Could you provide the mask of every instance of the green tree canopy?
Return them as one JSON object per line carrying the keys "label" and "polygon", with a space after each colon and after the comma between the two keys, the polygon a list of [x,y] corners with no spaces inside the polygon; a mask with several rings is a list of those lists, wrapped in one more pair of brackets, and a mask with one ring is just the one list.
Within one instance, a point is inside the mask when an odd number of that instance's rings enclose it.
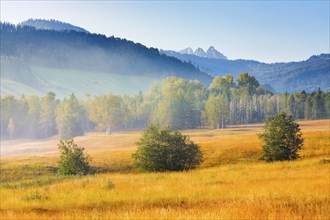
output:
{"label": "green tree canopy", "polygon": [[109,95],[95,97],[95,98],[90,106],[89,113],[89,117],[92,121],[96,123],[98,129],[101,130],[109,129],[110,130],[117,127],[121,124],[126,122],[127,109],[123,100],[121,96],[117,96],[110,93]]}
{"label": "green tree canopy", "polygon": [[189,138],[177,131],[171,131],[168,127],[162,128],[157,125],[150,124],[144,131],[138,143],[138,147],[137,151],[133,154],[133,158],[138,167],[139,167],[143,170],[150,171],[180,171],[192,169],[196,168],[202,161],[202,153],[200,150],[198,145],[189,140]]}
{"label": "green tree canopy", "polygon": [[60,158],[58,162],[59,166],[58,174],[63,175],[85,175],[89,173],[91,169],[90,165],[89,164],[90,158],[84,154],[84,148],[79,146],[75,143],[73,139],[68,139],[64,140],[61,140],[58,146],[60,153]]}
{"label": "green tree canopy", "polygon": [[229,119],[229,112],[230,112],[227,98],[225,94],[220,95],[214,96],[215,95],[210,95],[206,101],[205,106],[204,118],[205,118],[207,124],[213,128],[224,128],[227,120]]}
{"label": "green tree canopy", "polygon": [[230,96],[230,88],[233,88],[234,86],[234,80],[232,75],[229,74],[222,77],[220,76],[216,76],[213,80],[209,87],[209,91],[214,94],[224,94],[224,93],[228,96]]}
{"label": "green tree canopy", "polygon": [[56,132],[56,127],[55,114],[57,103],[55,99],[55,93],[51,92],[48,92],[46,96],[42,97],[40,103],[40,116],[39,123],[40,127],[44,132],[45,137],[47,137],[55,134]]}
{"label": "green tree canopy", "polygon": [[56,122],[58,131],[61,138],[66,138],[73,137],[75,136],[84,134],[82,123],[83,123],[84,111],[83,107],[82,106],[74,95],[75,94],[71,94],[69,98],[70,99],[65,99],[58,105],[56,113]]}
{"label": "green tree canopy", "polygon": [[299,125],[295,122],[292,116],[288,116],[283,112],[276,116],[270,116],[266,117],[265,122],[265,131],[259,136],[265,143],[262,149],[263,153],[262,159],[266,160],[267,162],[287,160],[294,160],[300,157],[299,156],[298,151],[303,147],[303,141],[302,134],[300,131]]}
{"label": "green tree canopy", "polygon": [[161,91],[162,98],[153,113],[152,121],[155,123],[159,123],[162,125],[167,125],[173,129],[190,129],[195,127],[200,126],[200,114],[202,106],[202,100],[204,97],[203,93],[204,93],[203,87],[201,83],[197,81],[187,80],[170,77],[165,79]]}
{"label": "green tree canopy", "polygon": [[256,93],[257,89],[260,85],[258,81],[256,80],[255,76],[252,76],[247,73],[240,73],[237,79],[238,84],[240,88],[247,88],[248,90],[248,94],[251,95],[255,93]]}

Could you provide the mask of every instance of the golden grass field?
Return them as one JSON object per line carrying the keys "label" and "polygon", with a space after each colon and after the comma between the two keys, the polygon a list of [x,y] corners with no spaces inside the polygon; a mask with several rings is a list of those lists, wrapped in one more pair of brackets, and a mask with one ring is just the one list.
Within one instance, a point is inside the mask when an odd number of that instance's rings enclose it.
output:
{"label": "golden grass field", "polygon": [[[199,144],[204,154],[204,162],[197,170],[185,172],[151,173],[140,172],[132,165],[131,154],[136,148],[136,142],[140,136],[139,132],[116,133],[111,135],[92,133],[75,139],[78,144],[84,146],[87,152],[92,158],[92,166],[97,167],[99,174],[81,177],[56,177],[57,152],[56,138],[34,143],[38,148],[44,145],[46,150],[35,150],[33,141],[27,142],[31,151],[27,149],[1,157],[1,194],[0,219],[7,219],[330,219],[330,129],[329,120],[299,121],[306,144],[300,153],[302,157],[298,161],[267,163],[259,160],[262,143],[256,135],[262,131],[262,125],[249,125],[219,130],[193,130],[183,132],[190,136],[192,140]],[[23,147],[24,143],[10,143],[6,147],[19,145]]]}

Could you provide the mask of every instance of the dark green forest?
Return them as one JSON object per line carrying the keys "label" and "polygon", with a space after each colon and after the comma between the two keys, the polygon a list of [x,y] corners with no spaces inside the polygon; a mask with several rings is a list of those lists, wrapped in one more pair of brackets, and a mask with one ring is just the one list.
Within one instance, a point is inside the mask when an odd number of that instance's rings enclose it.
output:
{"label": "dark green forest", "polygon": [[44,138],[53,136],[58,134],[62,138],[82,135],[86,132],[95,130],[110,133],[114,131],[131,130],[139,130],[147,127],[150,122],[166,125],[175,130],[200,128],[208,128],[215,129],[224,128],[230,125],[263,122],[265,116],[275,115],[282,111],[298,119],[319,119],[330,118],[330,92],[325,92],[320,89],[311,93],[302,92],[290,94],[289,93],[273,94],[263,89],[255,78],[247,73],[241,73],[235,80],[232,75],[219,76],[215,77],[207,89],[200,81],[172,77],[166,78],[161,85],[154,83],[146,93],[140,92],[134,96],[112,94],[97,96],[86,95],[85,99],[79,99],[73,94],[61,100],[57,99],[55,93],[51,92],[42,97],[34,96],[23,96],[19,98],[12,96],[5,96],[1,98],[1,139],[36,138]]}

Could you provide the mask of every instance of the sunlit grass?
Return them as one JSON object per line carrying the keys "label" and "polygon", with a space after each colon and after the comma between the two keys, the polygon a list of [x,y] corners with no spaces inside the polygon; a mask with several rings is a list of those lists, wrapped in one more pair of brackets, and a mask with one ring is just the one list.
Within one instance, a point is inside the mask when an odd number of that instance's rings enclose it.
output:
{"label": "sunlit grass", "polygon": [[[302,158],[292,162],[267,163],[259,160],[262,144],[255,133],[262,131],[260,126],[245,128],[233,128],[222,130],[185,131],[192,139],[199,143],[204,154],[204,161],[199,169],[186,172],[152,173],[143,173],[134,168],[130,155],[135,149],[135,143],[139,136],[138,132],[117,134],[108,136],[101,134],[92,134],[77,139],[86,149],[92,157],[92,166],[99,168],[100,173],[84,177],[56,178],[56,156],[38,157],[14,157],[2,158],[1,167],[1,219],[101,219],[145,218],[154,219],[168,218],[173,219],[213,219],[217,218],[228,219],[330,219],[330,181],[330,149],[328,120],[320,121],[303,122],[303,135],[305,139],[305,146],[301,153]],[[112,148],[116,143],[124,148]]]}

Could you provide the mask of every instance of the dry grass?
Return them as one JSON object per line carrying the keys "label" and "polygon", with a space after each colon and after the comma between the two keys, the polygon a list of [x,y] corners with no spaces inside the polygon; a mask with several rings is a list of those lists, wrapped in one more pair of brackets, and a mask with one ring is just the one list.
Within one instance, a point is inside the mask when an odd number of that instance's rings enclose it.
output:
{"label": "dry grass", "polygon": [[[303,134],[305,141],[305,146],[301,153],[303,159],[293,162],[266,163],[258,160],[262,143],[258,139],[256,133],[261,131],[260,125],[218,130],[187,131],[193,140],[200,144],[204,154],[205,160],[199,169],[187,172],[153,173],[141,173],[132,168],[130,155],[134,150],[134,144],[139,136],[137,132],[107,136],[99,134],[92,134],[77,139],[78,144],[82,142],[93,158],[93,166],[101,168],[107,172],[85,177],[59,178],[54,177],[56,162],[55,155],[29,157],[25,156],[1,158],[1,219],[149,219],[295,219],[330,219],[330,181],[329,177],[330,165],[329,120],[302,122]],[[114,188],[109,187],[109,180],[114,184]],[[116,142],[120,148],[115,148]]]}

